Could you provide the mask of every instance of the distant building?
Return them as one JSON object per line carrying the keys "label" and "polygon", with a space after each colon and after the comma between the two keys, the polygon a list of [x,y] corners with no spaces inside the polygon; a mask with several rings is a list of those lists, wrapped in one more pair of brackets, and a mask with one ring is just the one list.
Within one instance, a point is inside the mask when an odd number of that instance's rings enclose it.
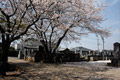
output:
{"label": "distant building", "polygon": [[74,61],[78,61],[80,57],[79,54],[75,54],[74,51],[71,50],[67,48],[65,49],[61,49],[59,50],[59,54],[58,55],[60,56],[61,60],[65,62]]}
{"label": "distant building", "polygon": [[[25,58],[23,59],[28,60],[28,58],[31,58],[34,59],[32,58],[37,59],[35,58],[36,56],[38,60],[39,57],[40,59],[41,55],[44,55],[44,49],[40,41],[33,39],[28,39],[24,41],[23,41],[15,46],[16,50],[20,51],[19,52],[18,57],[20,59]],[[34,61],[34,60],[33,59],[33,61]]]}
{"label": "distant building", "polygon": [[18,58],[22,58],[22,56],[23,56],[25,60],[27,56],[30,56],[35,55],[34,52],[39,50],[39,46],[41,46],[41,43],[39,41],[35,40],[27,40],[23,41],[19,44],[16,45],[16,50],[19,50],[19,53]]}
{"label": "distant building", "polygon": [[61,48],[59,52],[62,54],[73,54],[74,52],[67,48],[63,50]]}
{"label": "distant building", "polygon": [[25,40],[27,41],[23,41],[15,46],[15,49],[18,50],[23,50],[21,49],[25,47],[28,48],[38,48],[39,50],[39,46],[42,45],[39,41],[35,40]]}
{"label": "distant building", "polygon": [[70,50],[74,51],[75,54],[79,54],[81,56],[85,56],[92,55],[93,54],[93,50],[83,47],[75,47],[77,48],[73,48]]}

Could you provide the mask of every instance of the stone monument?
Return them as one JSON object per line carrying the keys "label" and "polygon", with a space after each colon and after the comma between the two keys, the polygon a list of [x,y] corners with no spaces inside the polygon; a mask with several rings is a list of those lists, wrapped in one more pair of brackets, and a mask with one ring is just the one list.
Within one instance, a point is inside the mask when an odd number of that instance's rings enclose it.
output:
{"label": "stone monument", "polygon": [[120,43],[114,43],[114,55],[113,53],[114,58],[120,60]]}
{"label": "stone monument", "polygon": [[111,62],[112,67],[113,66],[117,66],[116,67],[120,66],[120,43],[116,42],[115,44],[114,42],[114,47],[113,58]]}

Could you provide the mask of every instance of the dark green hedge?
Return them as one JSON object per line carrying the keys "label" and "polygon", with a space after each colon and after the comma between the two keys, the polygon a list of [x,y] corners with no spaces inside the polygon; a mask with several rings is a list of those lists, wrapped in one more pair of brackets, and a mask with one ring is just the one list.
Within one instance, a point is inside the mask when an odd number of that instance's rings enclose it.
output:
{"label": "dark green hedge", "polygon": [[[13,57],[17,57],[18,55],[18,51],[10,51],[8,55],[9,56]],[[0,56],[1,58],[2,51],[0,51]]]}
{"label": "dark green hedge", "polygon": [[9,56],[13,57],[17,57],[18,56],[18,52],[16,51],[10,51],[8,55]]}

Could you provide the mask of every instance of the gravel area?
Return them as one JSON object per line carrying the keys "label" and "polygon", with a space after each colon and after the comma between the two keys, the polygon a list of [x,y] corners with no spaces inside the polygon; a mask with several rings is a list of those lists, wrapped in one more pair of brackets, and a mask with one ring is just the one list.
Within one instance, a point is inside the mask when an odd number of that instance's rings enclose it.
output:
{"label": "gravel area", "polygon": [[0,80],[120,80],[119,74],[120,72],[120,68],[110,67],[107,66],[107,63],[111,61],[102,61],[86,62],[69,62],[62,64],[52,64],[36,63],[31,63],[23,60],[15,59],[16,60],[12,59],[9,58],[9,62],[12,64],[16,65],[20,67],[25,70],[20,71],[8,72],[7,73],[8,76],[6,77],[1,77]]}

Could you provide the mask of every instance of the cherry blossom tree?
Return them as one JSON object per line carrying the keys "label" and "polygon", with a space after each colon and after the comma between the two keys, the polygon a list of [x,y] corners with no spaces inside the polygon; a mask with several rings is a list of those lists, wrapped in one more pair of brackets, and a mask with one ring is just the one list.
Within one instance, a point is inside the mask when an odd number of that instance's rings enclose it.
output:
{"label": "cherry blossom tree", "polygon": [[[57,49],[61,43],[61,42],[66,40],[67,41],[79,40],[81,35],[92,33],[103,35],[106,37],[110,34],[109,33],[104,27],[102,29],[99,25],[103,20],[103,16],[100,12],[104,10],[104,5],[98,5],[97,0],[40,0],[40,2],[38,3],[42,4],[42,7],[45,8],[45,12],[44,14],[39,21],[40,22],[35,23],[34,27],[31,28],[37,36],[40,41],[42,44],[45,50],[45,53],[46,57],[51,57],[49,56],[53,54],[51,53],[55,53]],[[45,3],[47,4],[44,4]]]}
{"label": "cherry blossom tree", "polygon": [[9,49],[12,42],[18,39],[25,34],[26,34],[26,33],[30,27],[34,25],[40,18],[40,17],[44,12],[42,8],[42,12],[39,4],[39,9],[37,8],[38,4],[38,3],[35,2],[35,0],[0,0],[0,40],[2,44],[2,52],[3,52],[1,61],[2,67],[2,69],[0,69],[0,74],[2,75],[6,75],[6,71],[8,58]]}
{"label": "cherry blossom tree", "polygon": [[100,27],[99,24],[100,23],[103,21],[103,15],[99,14],[101,13],[99,12],[103,10],[103,6],[98,5],[96,0],[0,0],[0,40],[1,38],[3,52],[1,61],[2,61],[2,70],[0,74],[5,75],[7,65],[9,48],[11,43],[16,40],[20,38],[22,36],[27,33],[28,29],[31,28],[30,32],[33,30],[36,34],[43,46],[45,50],[46,56],[47,57],[48,57],[53,53],[55,53],[56,49],[59,47],[60,43],[64,40],[70,41],[75,40],[79,40],[79,37],[84,34],[92,33],[101,34],[107,36],[108,36],[108,34],[107,30]]}

